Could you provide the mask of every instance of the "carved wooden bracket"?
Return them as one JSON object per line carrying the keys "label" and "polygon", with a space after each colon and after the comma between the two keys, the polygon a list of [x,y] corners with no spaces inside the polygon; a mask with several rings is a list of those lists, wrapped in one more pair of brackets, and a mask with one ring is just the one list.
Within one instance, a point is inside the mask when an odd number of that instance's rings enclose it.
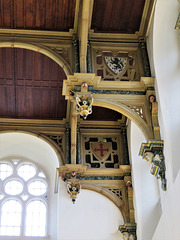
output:
{"label": "carved wooden bracket", "polygon": [[[66,164],[57,169],[57,176],[56,183],[58,183],[58,178],[61,177],[71,191],[68,190],[68,192],[73,201],[74,202],[81,188],[95,191],[107,197],[117,205],[121,212],[124,218],[124,222],[130,222],[134,223],[133,195],[132,189],[131,183],[131,165],[122,165],[117,169],[101,169],[101,171],[98,169],[90,169],[86,166],[79,164]],[[72,175],[74,172],[74,178]]]}

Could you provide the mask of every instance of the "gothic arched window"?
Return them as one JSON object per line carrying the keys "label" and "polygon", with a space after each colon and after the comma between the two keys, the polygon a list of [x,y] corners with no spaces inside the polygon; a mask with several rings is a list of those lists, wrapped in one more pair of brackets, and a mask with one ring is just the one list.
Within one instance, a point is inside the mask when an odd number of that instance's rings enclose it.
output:
{"label": "gothic arched window", "polygon": [[47,236],[47,205],[48,207],[47,196],[48,188],[47,179],[44,173],[38,166],[33,163],[17,159],[0,162],[0,236]]}

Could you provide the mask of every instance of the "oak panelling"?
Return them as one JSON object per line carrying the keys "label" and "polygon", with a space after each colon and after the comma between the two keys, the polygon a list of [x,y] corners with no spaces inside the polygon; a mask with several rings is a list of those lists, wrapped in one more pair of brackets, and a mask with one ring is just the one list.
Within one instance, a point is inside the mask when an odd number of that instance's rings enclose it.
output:
{"label": "oak panelling", "polygon": [[[15,92],[13,76],[14,76],[14,61],[13,54],[10,48],[8,49],[5,50],[7,51],[0,51],[0,112],[3,112],[4,115],[9,117],[13,117],[15,113]],[[7,62],[8,64],[5,63]]]}
{"label": "oak panelling", "polygon": [[14,48],[0,48],[0,113],[0,117],[19,118],[50,119],[58,119],[60,120],[66,117],[66,102],[62,94],[62,84],[66,76],[62,68],[56,63],[45,55],[33,51],[22,49]]}
{"label": "oak panelling", "polygon": [[23,29],[47,30],[58,31],[69,31],[70,28],[73,28],[74,21],[75,11],[76,0],[0,0],[0,28]]}
{"label": "oak panelling", "polygon": [[102,121],[115,121],[122,119],[122,114],[113,110],[106,108],[95,106],[93,106],[92,113],[93,114],[88,115],[87,120]]}
{"label": "oak panelling", "polygon": [[92,22],[91,28],[96,32],[118,33],[126,33],[130,34],[134,33],[139,30],[142,15],[144,7],[145,1],[146,0],[94,0],[94,5],[93,9]]}

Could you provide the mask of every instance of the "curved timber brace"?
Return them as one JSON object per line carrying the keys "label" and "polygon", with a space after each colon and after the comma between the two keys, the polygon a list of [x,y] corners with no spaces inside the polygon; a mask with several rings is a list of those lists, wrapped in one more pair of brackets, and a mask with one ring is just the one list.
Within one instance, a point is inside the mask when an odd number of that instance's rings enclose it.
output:
{"label": "curved timber brace", "polygon": [[[75,73],[76,74],[67,76],[67,80],[64,80],[63,85],[63,94],[66,100],[69,100],[76,103],[76,112],[86,116],[91,113],[92,109],[92,101],[93,105],[105,107],[120,112],[133,121],[140,127],[144,134],[147,139],[160,139],[159,129],[159,125],[153,123],[152,127],[152,118],[153,118],[150,105],[158,105],[149,103],[149,97],[151,94],[155,94],[154,87],[154,78],[146,77],[141,78],[140,82],[116,82],[102,81],[100,76],[95,76],[95,74]],[[85,109],[89,112],[84,112]],[[157,116],[157,114],[153,116]]]}
{"label": "curved timber brace", "polygon": [[105,169],[101,172],[97,172],[96,169],[88,169],[88,167],[80,164],[67,164],[61,166],[57,170],[57,176],[61,177],[61,179],[65,182],[67,189],[68,193],[74,204],[78,194],[80,193],[80,189],[86,189],[90,190],[95,191],[105,196],[115,203],[120,210],[123,216],[125,222],[134,223],[134,219],[133,196],[133,191],[131,183],[131,165],[122,165],[117,169]]}

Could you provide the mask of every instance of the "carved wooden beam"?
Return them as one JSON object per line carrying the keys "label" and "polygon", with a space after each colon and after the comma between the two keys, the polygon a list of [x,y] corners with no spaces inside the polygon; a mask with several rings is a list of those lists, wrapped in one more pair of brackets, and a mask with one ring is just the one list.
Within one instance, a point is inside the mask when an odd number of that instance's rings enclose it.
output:
{"label": "carved wooden beam", "polygon": [[76,102],[72,102],[71,105],[71,164],[76,164],[76,152],[77,136],[77,113],[76,115],[75,110]]}
{"label": "carved wooden beam", "polygon": [[90,0],[83,0],[82,3],[82,11],[81,20],[79,22],[81,31],[80,32],[79,39],[80,37],[80,72],[82,73],[86,73],[87,71],[87,67],[86,60],[87,50],[88,34],[89,16],[89,14]]}

